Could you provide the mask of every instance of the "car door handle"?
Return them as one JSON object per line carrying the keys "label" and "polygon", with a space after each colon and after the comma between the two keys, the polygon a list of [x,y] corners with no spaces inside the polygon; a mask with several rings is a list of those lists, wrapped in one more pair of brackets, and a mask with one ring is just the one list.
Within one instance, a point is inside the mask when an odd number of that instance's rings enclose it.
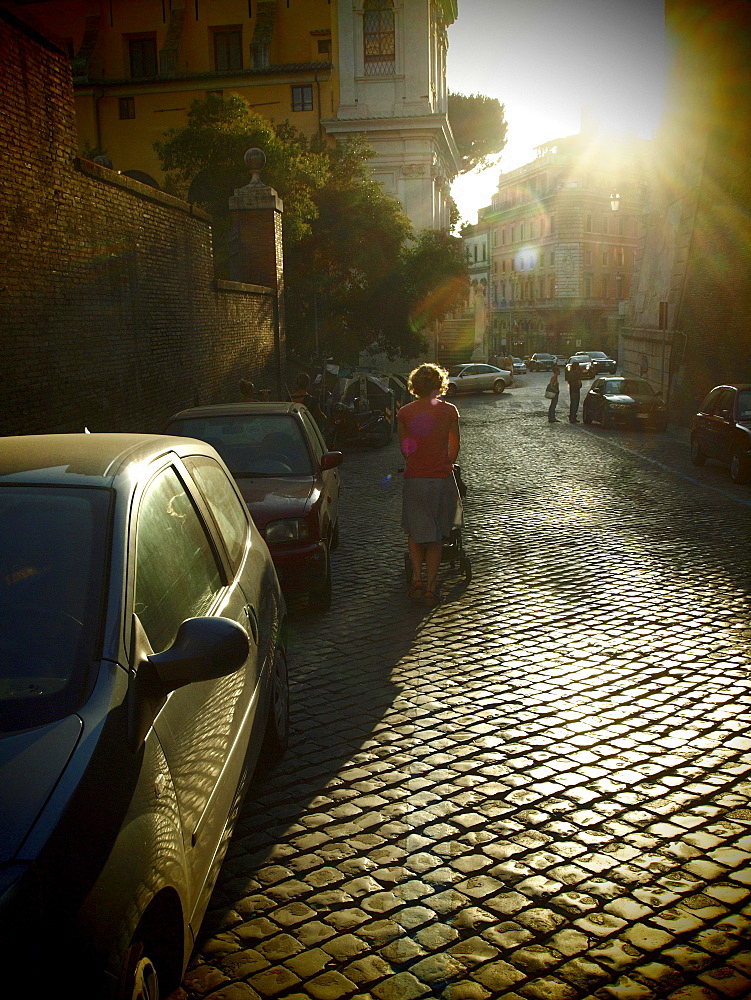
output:
{"label": "car door handle", "polygon": [[254,642],[258,646],[259,636],[258,618],[254,608],[249,605],[245,605],[244,610]]}

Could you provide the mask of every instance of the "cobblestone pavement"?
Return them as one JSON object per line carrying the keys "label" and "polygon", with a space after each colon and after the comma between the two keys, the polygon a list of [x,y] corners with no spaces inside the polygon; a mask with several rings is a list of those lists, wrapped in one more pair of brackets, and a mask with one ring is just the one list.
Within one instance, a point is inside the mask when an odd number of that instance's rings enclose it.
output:
{"label": "cobblestone pavement", "polygon": [[399,446],[347,454],[333,609],[321,618],[292,606],[293,735],[289,754],[269,779],[253,787],[234,834],[199,944],[179,995],[213,1000],[411,998],[534,1000],[722,1000],[751,997],[751,684],[748,659],[751,580],[751,489],[734,485],[721,467],[692,469],[683,431],[643,435],[546,422],[545,374],[523,377],[504,395],[462,398],[462,465],[469,488],[464,538],[475,571],[471,584],[445,569],[442,604],[429,610],[406,601],[399,496]]}

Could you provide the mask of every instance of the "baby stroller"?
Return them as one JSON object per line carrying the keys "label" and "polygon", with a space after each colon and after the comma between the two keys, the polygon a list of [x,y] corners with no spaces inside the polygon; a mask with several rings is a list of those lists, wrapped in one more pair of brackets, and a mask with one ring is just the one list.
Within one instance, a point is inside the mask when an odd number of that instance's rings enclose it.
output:
{"label": "baby stroller", "polygon": [[[454,521],[449,535],[443,538],[441,561],[442,565],[447,563],[452,571],[457,567],[464,577],[468,584],[472,578],[472,567],[470,559],[464,550],[462,534],[463,528],[463,500],[467,495],[467,488],[461,476],[461,467],[454,465],[454,474],[459,495]],[[404,569],[407,585],[412,581],[412,567],[409,552],[404,552]]]}

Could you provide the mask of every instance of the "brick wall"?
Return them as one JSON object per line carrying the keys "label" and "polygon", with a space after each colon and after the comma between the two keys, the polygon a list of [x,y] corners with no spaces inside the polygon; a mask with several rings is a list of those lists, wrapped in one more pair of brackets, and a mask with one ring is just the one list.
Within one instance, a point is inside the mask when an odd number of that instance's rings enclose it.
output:
{"label": "brick wall", "polygon": [[276,292],[268,287],[215,280],[209,218],[202,210],[92,163],[77,160],[71,77],[67,58],[52,45],[0,8],[0,141],[0,338],[2,349],[0,434],[73,430],[158,430],[168,415],[183,406],[238,399],[238,378],[248,377],[278,396],[280,361],[275,351]]}

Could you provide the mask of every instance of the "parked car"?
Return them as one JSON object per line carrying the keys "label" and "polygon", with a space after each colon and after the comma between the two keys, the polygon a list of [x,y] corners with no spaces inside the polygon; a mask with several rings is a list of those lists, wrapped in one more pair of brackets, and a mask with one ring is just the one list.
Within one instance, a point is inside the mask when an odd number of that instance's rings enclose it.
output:
{"label": "parked car", "polygon": [[450,397],[460,393],[480,392],[491,389],[497,393],[503,392],[512,381],[512,373],[508,370],[502,369],[486,364],[469,363],[453,366],[448,373],[448,388],[445,396]]}
{"label": "parked car", "polygon": [[527,374],[527,367],[522,359],[517,357],[512,357],[513,365],[513,374]]}
{"label": "parked car", "polygon": [[690,442],[692,463],[697,466],[704,465],[708,457],[728,465],[733,481],[740,484],[749,482],[751,478],[751,384],[744,383],[717,386],[712,389],[693,418]]}
{"label": "parked car", "polygon": [[650,428],[662,431],[666,429],[668,421],[667,407],[663,399],[646,380],[638,378],[614,377],[598,376],[594,381],[583,402],[582,417],[584,423],[600,422],[603,428],[616,425],[640,428]]}
{"label": "parked car", "polygon": [[64,981],[75,985],[75,995],[125,998],[162,997],[179,985],[214,884],[248,778],[259,758],[281,755],[288,741],[288,684],[285,654],[286,610],[271,558],[226,467],[212,447],[193,439],[131,434],[60,434],[0,438],[0,951],[7,976],[25,976],[25,987],[10,994],[55,995]]}
{"label": "parked car", "polygon": [[609,358],[604,352],[598,351],[587,351],[586,353],[591,360],[592,366],[592,370],[595,375],[616,374],[617,364],[616,360]]}
{"label": "parked car", "polygon": [[189,436],[208,442],[219,452],[233,476],[256,524],[267,544],[283,588],[287,593],[306,593],[311,607],[325,612],[330,606],[332,590],[331,550],[337,548],[339,537],[338,513],[340,484],[338,468],[343,459],[342,452],[328,450],[323,435],[307,409],[299,404],[281,402],[224,404],[186,409],[172,416],[163,430],[168,434]]}
{"label": "parked car", "polygon": [[532,355],[526,365],[530,371],[551,371],[556,362],[556,358],[554,355],[545,353],[537,353]]}
{"label": "parked car", "polygon": [[592,362],[589,355],[581,353],[572,356],[566,361],[565,370],[568,373],[571,369],[573,362],[578,362],[580,373],[583,379],[588,379],[594,377]]}

